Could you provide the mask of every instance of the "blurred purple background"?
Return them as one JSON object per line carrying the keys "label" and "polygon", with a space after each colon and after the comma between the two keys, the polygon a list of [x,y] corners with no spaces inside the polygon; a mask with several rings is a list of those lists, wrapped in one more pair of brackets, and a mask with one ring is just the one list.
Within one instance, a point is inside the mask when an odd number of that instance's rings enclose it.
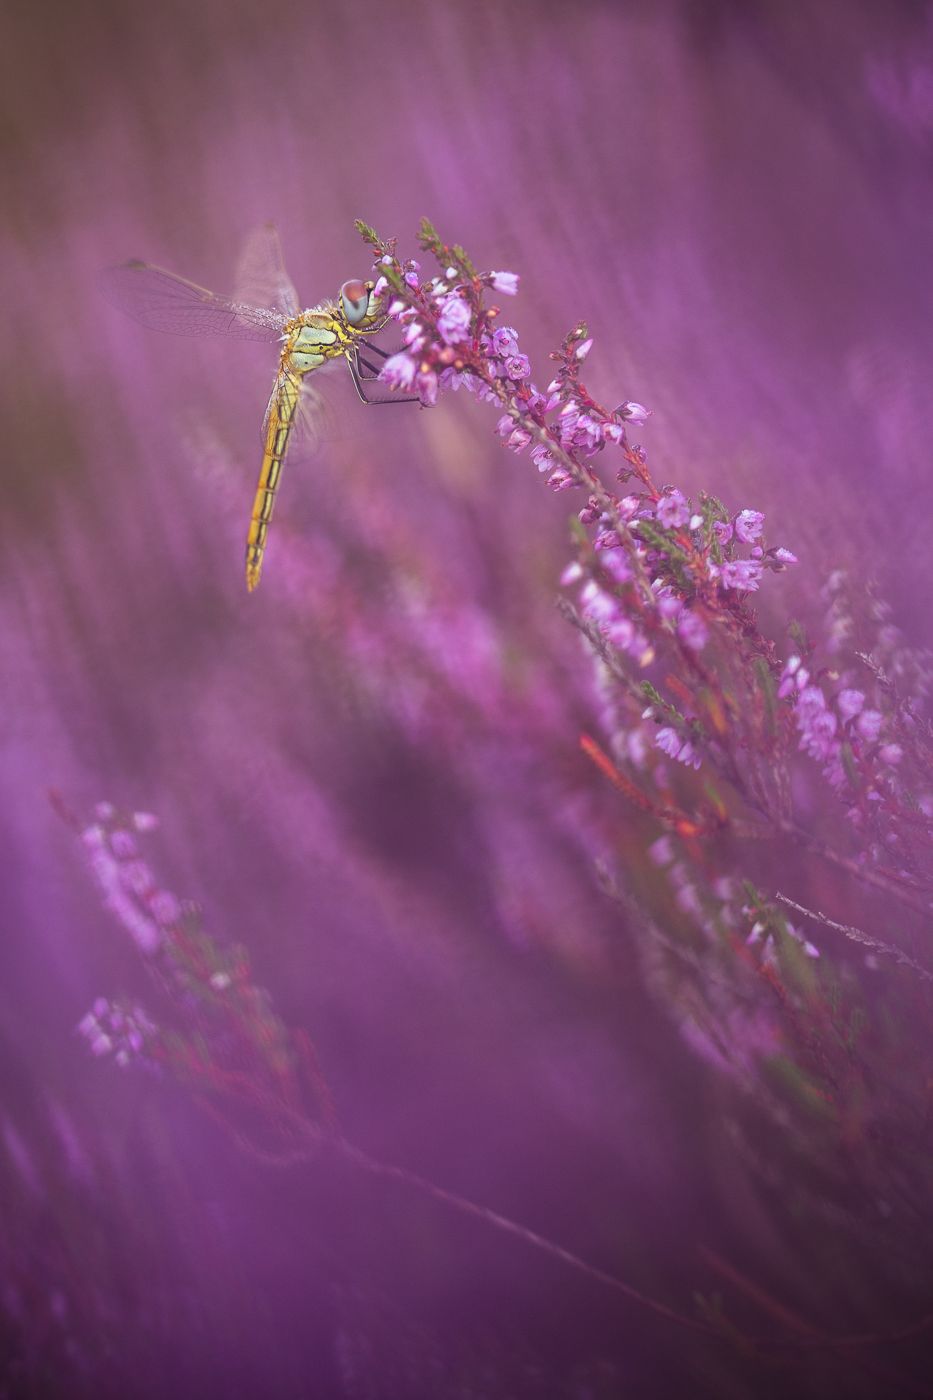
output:
{"label": "blurred purple background", "polygon": [[132,950],[101,908],[70,836],[48,807],[49,786],[81,809],[101,798],[160,814],[155,860],[170,888],[201,903],[213,934],[244,941],[281,1014],[313,1035],[346,1134],[367,1149],[515,1217],[602,1265],[688,1305],[707,1244],[783,1269],[778,1242],[731,1160],[713,1088],[643,988],[632,945],[592,879],[589,786],[576,735],[598,709],[576,639],[553,608],[573,502],[553,495],[492,437],[493,412],[451,396],[430,412],[374,409],[311,465],[287,465],[260,591],[246,595],[241,559],[273,362],[266,347],[150,335],[102,302],[98,270],[136,255],[226,292],[246,233],[274,218],[300,295],[310,304],[368,268],[352,219],[363,217],[410,255],[422,213],[485,266],[521,273],[521,296],[505,308],[544,383],[549,349],[583,316],[596,339],[588,381],[598,399],[639,399],[655,412],[643,436],[658,478],[760,509],[802,566],[770,589],[780,607],[813,617],[822,581],[837,566],[875,572],[907,636],[920,636],[933,574],[928,546],[933,102],[933,12],[926,5],[707,3],[256,4],[253,0],[67,5],[35,0],[2,20],[3,501],[0,606],[4,646],[2,961],[4,1347],[8,1394],[445,1395],[465,1375],[477,1394],[659,1394],[676,1382],[699,1394],[751,1394],[736,1363],[726,1368],[562,1271],[406,1195],[322,1170],[271,1177],[246,1160],[177,1092],[90,1061],[72,1030],[97,994],[147,991]]}

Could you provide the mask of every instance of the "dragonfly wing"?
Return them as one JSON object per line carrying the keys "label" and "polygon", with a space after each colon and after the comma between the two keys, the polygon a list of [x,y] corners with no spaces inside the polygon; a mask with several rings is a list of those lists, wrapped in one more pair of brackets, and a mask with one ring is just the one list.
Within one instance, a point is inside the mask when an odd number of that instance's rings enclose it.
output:
{"label": "dragonfly wing", "polygon": [[102,289],[110,301],[131,317],[150,329],[184,335],[216,335],[258,341],[275,341],[282,336],[287,318],[279,311],[251,305],[218,295],[158,267],[137,261],[132,261],[103,273]]}
{"label": "dragonfly wing", "polygon": [[285,269],[280,240],[274,223],[266,223],[252,233],[245,242],[237,267],[234,295],[236,301],[251,305],[272,307],[288,318],[297,315],[300,309],[297,293]]}

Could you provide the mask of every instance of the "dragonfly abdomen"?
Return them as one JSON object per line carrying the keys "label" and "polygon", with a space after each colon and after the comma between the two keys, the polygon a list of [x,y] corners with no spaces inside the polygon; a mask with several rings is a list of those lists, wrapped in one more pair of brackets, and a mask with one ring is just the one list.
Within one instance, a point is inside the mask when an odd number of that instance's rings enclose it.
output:
{"label": "dragonfly abdomen", "polygon": [[282,467],[295,414],[300,397],[303,375],[285,368],[280,375],[268,418],[262,463],[248,533],[246,551],[246,577],[248,589],[252,591],[259,583],[268,530],[281,477]]}

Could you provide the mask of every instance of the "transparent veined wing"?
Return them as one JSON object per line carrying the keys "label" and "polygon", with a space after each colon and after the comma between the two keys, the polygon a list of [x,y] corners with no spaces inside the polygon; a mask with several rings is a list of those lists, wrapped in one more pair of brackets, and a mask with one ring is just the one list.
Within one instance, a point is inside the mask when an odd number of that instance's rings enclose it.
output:
{"label": "transparent veined wing", "polygon": [[149,329],[183,335],[213,335],[267,342],[278,340],[283,333],[287,318],[280,311],[248,304],[216,294],[158,267],[135,260],[106,271],[102,276],[102,286],[105,294],[113,304]]}
{"label": "transparent veined wing", "polygon": [[266,223],[252,233],[245,242],[237,266],[234,290],[234,297],[237,302],[255,306],[268,306],[291,318],[298,314],[300,308],[297,293],[286,271],[278,233],[274,224]]}

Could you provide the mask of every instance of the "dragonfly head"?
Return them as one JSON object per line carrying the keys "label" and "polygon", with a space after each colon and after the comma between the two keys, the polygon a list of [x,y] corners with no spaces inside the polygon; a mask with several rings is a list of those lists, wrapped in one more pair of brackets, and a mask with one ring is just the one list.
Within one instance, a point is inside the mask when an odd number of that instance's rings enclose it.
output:
{"label": "dragonfly head", "polygon": [[372,281],[351,280],[344,283],[340,290],[340,307],[346,320],[351,327],[359,328],[373,321],[379,314],[379,303],[375,301],[372,296],[374,285]]}

